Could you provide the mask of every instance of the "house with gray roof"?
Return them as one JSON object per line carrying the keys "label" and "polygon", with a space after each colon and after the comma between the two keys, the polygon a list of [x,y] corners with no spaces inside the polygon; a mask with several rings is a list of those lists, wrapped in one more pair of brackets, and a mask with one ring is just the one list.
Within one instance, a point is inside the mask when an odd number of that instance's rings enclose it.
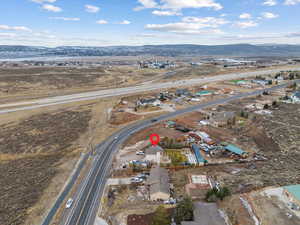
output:
{"label": "house with gray roof", "polygon": [[158,145],[153,146],[153,145],[145,149],[145,156],[144,160],[146,161],[150,161],[150,162],[159,164],[160,162],[161,157],[163,152],[163,149]]}
{"label": "house with gray roof", "polygon": [[158,166],[154,167],[152,167],[150,171],[150,175],[148,179],[147,184],[149,185],[150,195],[150,200],[155,201],[162,201],[169,200],[170,198],[170,190],[169,175],[167,170]]}

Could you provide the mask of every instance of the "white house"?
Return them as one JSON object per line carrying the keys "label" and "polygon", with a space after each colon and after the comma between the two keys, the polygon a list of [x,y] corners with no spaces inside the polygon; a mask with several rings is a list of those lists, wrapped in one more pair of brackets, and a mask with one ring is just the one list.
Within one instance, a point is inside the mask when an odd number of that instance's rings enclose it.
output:
{"label": "white house", "polygon": [[162,153],[163,155],[163,150],[160,146],[156,145],[157,146],[152,146],[148,147],[145,151],[145,156],[144,160],[147,161],[149,161],[153,163],[160,164]]}

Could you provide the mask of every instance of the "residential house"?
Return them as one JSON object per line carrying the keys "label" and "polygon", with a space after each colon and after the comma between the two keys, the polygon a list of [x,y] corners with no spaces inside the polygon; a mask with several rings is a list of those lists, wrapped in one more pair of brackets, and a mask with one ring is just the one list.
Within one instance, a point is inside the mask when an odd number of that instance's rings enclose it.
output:
{"label": "residential house", "polygon": [[235,112],[215,112],[211,114],[210,119],[211,124],[217,127],[222,127],[231,124],[235,124]]}
{"label": "residential house", "polygon": [[155,201],[162,201],[169,200],[170,198],[170,187],[168,171],[164,168],[158,167],[160,166],[154,166],[156,167],[152,167],[150,171],[150,175],[148,180],[147,183],[149,185],[150,195],[150,200]]}
{"label": "residential house", "polygon": [[152,98],[148,99],[139,99],[136,104],[138,106],[159,106],[161,105],[161,101],[155,98]]}
{"label": "residential house", "polygon": [[226,223],[224,219],[221,215],[219,211],[216,203],[209,203],[199,202],[195,202],[194,205],[194,221],[185,221],[181,222],[181,225],[226,225]]}
{"label": "residential house", "polygon": [[176,96],[189,96],[192,94],[187,90],[189,89],[177,89],[175,93]]}
{"label": "residential house", "polygon": [[146,147],[145,154],[144,160],[146,161],[149,161],[153,163],[160,164],[161,158],[163,151],[163,149],[158,145],[154,145],[156,146],[151,146],[147,148]]}

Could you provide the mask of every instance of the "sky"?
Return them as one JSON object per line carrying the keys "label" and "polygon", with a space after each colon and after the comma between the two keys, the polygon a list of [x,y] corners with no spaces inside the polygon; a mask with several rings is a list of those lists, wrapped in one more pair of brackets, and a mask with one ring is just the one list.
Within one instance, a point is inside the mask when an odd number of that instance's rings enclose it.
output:
{"label": "sky", "polygon": [[56,46],[94,46],[168,44],[190,44],[213,45],[242,43],[259,44],[300,44],[300,0],[2,0],[0,18],[0,44],[9,45]]}

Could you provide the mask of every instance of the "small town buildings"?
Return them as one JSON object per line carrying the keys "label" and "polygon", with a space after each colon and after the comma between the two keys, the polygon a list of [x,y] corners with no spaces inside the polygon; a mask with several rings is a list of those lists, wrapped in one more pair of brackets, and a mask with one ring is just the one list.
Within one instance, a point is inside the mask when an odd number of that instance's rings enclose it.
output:
{"label": "small town buildings", "polygon": [[175,93],[176,96],[189,96],[192,94],[187,90],[189,89],[177,89]]}
{"label": "small town buildings", "polygon": [[264,80],[257,79],[253,80],[250,82],[264,86],[269,84],[271,82],[268,80]]}
{"label": "small town buildings", "polygon": [[299,103],[300,101],[300,91],[297,91],[293,93],[291,97],[292,102],[297,103]]}
{"label": "small town buildings", "polygon": [[163,149],[158,145],[154,146],[151,146],[147,148],[146,147],[145,154],[144,160],[146,161],[149,161],[153,163],[160,164],[161,158],[163,151]]}
{"label": "small town buildings", "polygon": [[206,96],[214,94],[213,93],[213,91],[205,90],[201,91],[197,92],[196,91],[195,96],[199,96],[197,97],[202,96]]}
{"label": "small town buildings", "polygon": [[149,185],[150,195],[150,200],[155,201],[165,201],[170,199],[170,187],[168,171],[164,168],[158,167],[160,166],[156,166],[151,168],[150,173],[149,180],[148,178],[147,184]]}
{"label": "small town buildings", "polygon": [[235,112],[229,112],[225,111],[227,112],[213,112],[210,117],[210,123],[215,126],[218,127],[222,127],[228,125],[233,125],[235,124],[235,120],[236,116],[235,117]]}
{"label": "small town buildings", "polygon": [[176,122],[174,121],[167,121],[166,123],[165,121],[165,126],[168,128],[174,128],[176,124]]}
{"label": "small town buildings", "polygon": [[136,104],[138,106],[159,106],[161,105],[161,101],[159,99],[153,98],[149,98],[151,99],[139,99]]}
{"label": "small town buildings", "polygon": [[300,207],[300,184],[296,185],[285,186],[283,189],[284,189],[284,194],[288,197],[290,201]]}

